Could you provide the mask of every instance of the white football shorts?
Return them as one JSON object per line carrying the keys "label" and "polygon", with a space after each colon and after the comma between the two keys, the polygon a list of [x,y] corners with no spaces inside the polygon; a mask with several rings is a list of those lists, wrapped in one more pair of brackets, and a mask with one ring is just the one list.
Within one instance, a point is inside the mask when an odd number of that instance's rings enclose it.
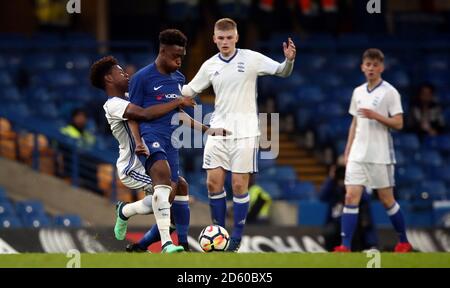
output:
{"label": "white football shorts", "polygon": [[258,161],[259,137],[257,136],[252,137],[233,139],[224,139],[213,137],[208,137],[204,150],[203,163],[203,169],[214,169],[220,167],[228,171],[235,173],[253,173],[258,172]]}

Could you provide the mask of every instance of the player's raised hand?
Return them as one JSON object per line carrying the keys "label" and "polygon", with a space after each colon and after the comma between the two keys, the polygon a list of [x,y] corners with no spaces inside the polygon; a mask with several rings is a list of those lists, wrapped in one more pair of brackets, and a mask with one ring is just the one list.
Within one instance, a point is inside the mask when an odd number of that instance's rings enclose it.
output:
{"label": "player's raised hand", "polygon": [[285,42],[283,42],[283,49],[285,57],[290,61],[292,61],[295,59],[296,55],[296,48],[294,43],[290,37],[289,36],[287,43]]}
{"label": "player's raised hand", "polygon": [[146,156],[148,157],[150,154],[146,146],[142,143],[138,143],[137,145],[136,143],[135,154],[139,156],[141,155]]}
{"label": "player's raised hand", "polygon": [[180,108],[190,107],[194,107],[196,104],[194,98],[188,97],[179,97],[180,105],[179,103]]}
{"label": "player's raised hand", "polygon": [[223,128],[210,128],[205,132],[209,135],[214,136],[224,136],[231,135],[232,133],[232,132],[227,130]]}

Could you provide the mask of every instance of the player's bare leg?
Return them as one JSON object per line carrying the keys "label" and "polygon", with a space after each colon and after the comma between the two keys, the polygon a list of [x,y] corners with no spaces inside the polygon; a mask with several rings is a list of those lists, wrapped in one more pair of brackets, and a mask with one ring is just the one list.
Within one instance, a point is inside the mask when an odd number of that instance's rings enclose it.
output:
{"label": "player's bare leg", "polygon": [[207,170],[207,185],[210,207],[211,216],[213,223],[221,226],[225,228],[226,210],[226,192],[224,191],[224,187],[226,172],[223,168],[220,167],[216,168]]}
{"label": "player's bare leg", "polygon": [[405,224],[403,215],[399,205],[395,200],[392,187],[388,187],[390,188],[377,189],[379,198],[381,202],[385,208],[393,226],[399,237],[399,242],[395,248],[395,252],[409,252],[413,249],[407,238]]}

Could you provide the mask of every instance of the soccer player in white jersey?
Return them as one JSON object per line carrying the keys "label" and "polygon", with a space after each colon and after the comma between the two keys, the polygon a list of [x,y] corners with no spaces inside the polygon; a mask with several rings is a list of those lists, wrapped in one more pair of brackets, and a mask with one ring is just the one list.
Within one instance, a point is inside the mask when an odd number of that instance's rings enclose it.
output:
{"label": "soccer player in white jersey", "polygon": [[[125,94],[128,90],[129,77],[118,64],[117,60],[113,56],[108,56],[101,59],[92,65],[90,77],[92,85],[106,92],[108,99],[104,105],[105,115],[111,127],[112,133],[119,143],[119,157],[116,163],[118,171],[119,177],[123,184],[132,189],[143,190],[148,194],[152,192],[152,182],[138,158],[138,155],[148,156],[148,150],[145,146],[140,136],[138,125],[136,121],[151,120],[160,117],[173,110],[185,107],[191,107],[195,105],[195,100],[182,97],[168,103],[151,106],[145,109],[130,102]],[[144,199],[131,203],[121,203],[118,212],[115,228],[115,235],[118,240],[123,240],[126,234],[127,220],[128,218],[138,214],[143,215],[152,213],[152,195],[147,195]],[[180,179],[182,185],[188,185],[184,179]]]}
{"label": "soccer player in white jersey", "polygon": [[257,109],[257,76],[274,75],[282,77],[290,76],[293,68],[296,51],[293,41],[289,38],[287,43],[283,43],[283,48],[286,59],[283,63],[279,63],[257,52],[249,50],[235,48],[239,38],[236,23],[232,19],[226,18],[219,20],[215,23],[213,39],[218,48],[219,52],[204,63],[192,81],[183,87],[182,94],[186,96],[192,96],[201,92],[212,85],[215,93],[215,109],[210,122],[211,128],[223,127],[232,133],[228,136],[220,136],[208,137],[204,151],[203,168],[207,170],[207,186],[209,195],[211,212],[213,223],[225,227],[226,203],[226,194],[223,188],[227,171],[232,171],[233,206],[234,226],[228,251],[238,251],[245,223],[249,205],[248,184],[250,174],[257,172],[257,154],[259,146],[259,132]]}
{"label": "soccer player in white jersey", "polygon": [[394,178],[394,170],[395,158],[392,138],[390,134],[390,129],[401,130],[403,126],[403,111],[399,93],[392,85],[382,79],[381,75],[384,70],[384,54],[378,49],[371,48],[365,51],[362,57],[361,69],[368,82],[354,89],[349,112],[354,117],[350,127],[345,153],[346,169],[345,181],[346,189],[345,205],[342,213],[341,227],[342,245],[335,248],[335,252],[351,252],[352,237],[358,220],[359,204],[364,187],[376,189],[380,200],[389,216],[393,226],[400,238],[395,248],[395,252],[410,252],[412,248],[407,238],[404,220],[400,207],[394,198],[393,189],[395,185]]}

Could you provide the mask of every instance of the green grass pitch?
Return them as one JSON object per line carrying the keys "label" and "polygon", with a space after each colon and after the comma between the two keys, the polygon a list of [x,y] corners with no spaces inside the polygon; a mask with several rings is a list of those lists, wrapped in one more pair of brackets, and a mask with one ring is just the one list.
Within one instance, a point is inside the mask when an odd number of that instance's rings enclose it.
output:
{"label": "green grass pitch", "polygon": [[[211,267],[220,268],[298,268],[309,267],[314,268],[318,267],[329,268],[337,267],[342,268],[348,267],[365,268],[370,260],[365,253],[334,254],[330,253],[254,253],[250,254],[218,253],[185,253],[168,255],[164,254],[151,254],[145,253],[137,254],[115,253],[102,253],[98,254],[80,254],[81,268],[108,267],[132,267],[155,268],[193,268],[202,267],[207,268]],[[381,253],[381,268],[397,267],[401,268],[420,267],[445,267],[450,268],[450,253],[413,253],[405,254]],[[0,268],[5,267],[49,267],[64,268],[70,259],[63,254],[31,254],[0,255]]]}

